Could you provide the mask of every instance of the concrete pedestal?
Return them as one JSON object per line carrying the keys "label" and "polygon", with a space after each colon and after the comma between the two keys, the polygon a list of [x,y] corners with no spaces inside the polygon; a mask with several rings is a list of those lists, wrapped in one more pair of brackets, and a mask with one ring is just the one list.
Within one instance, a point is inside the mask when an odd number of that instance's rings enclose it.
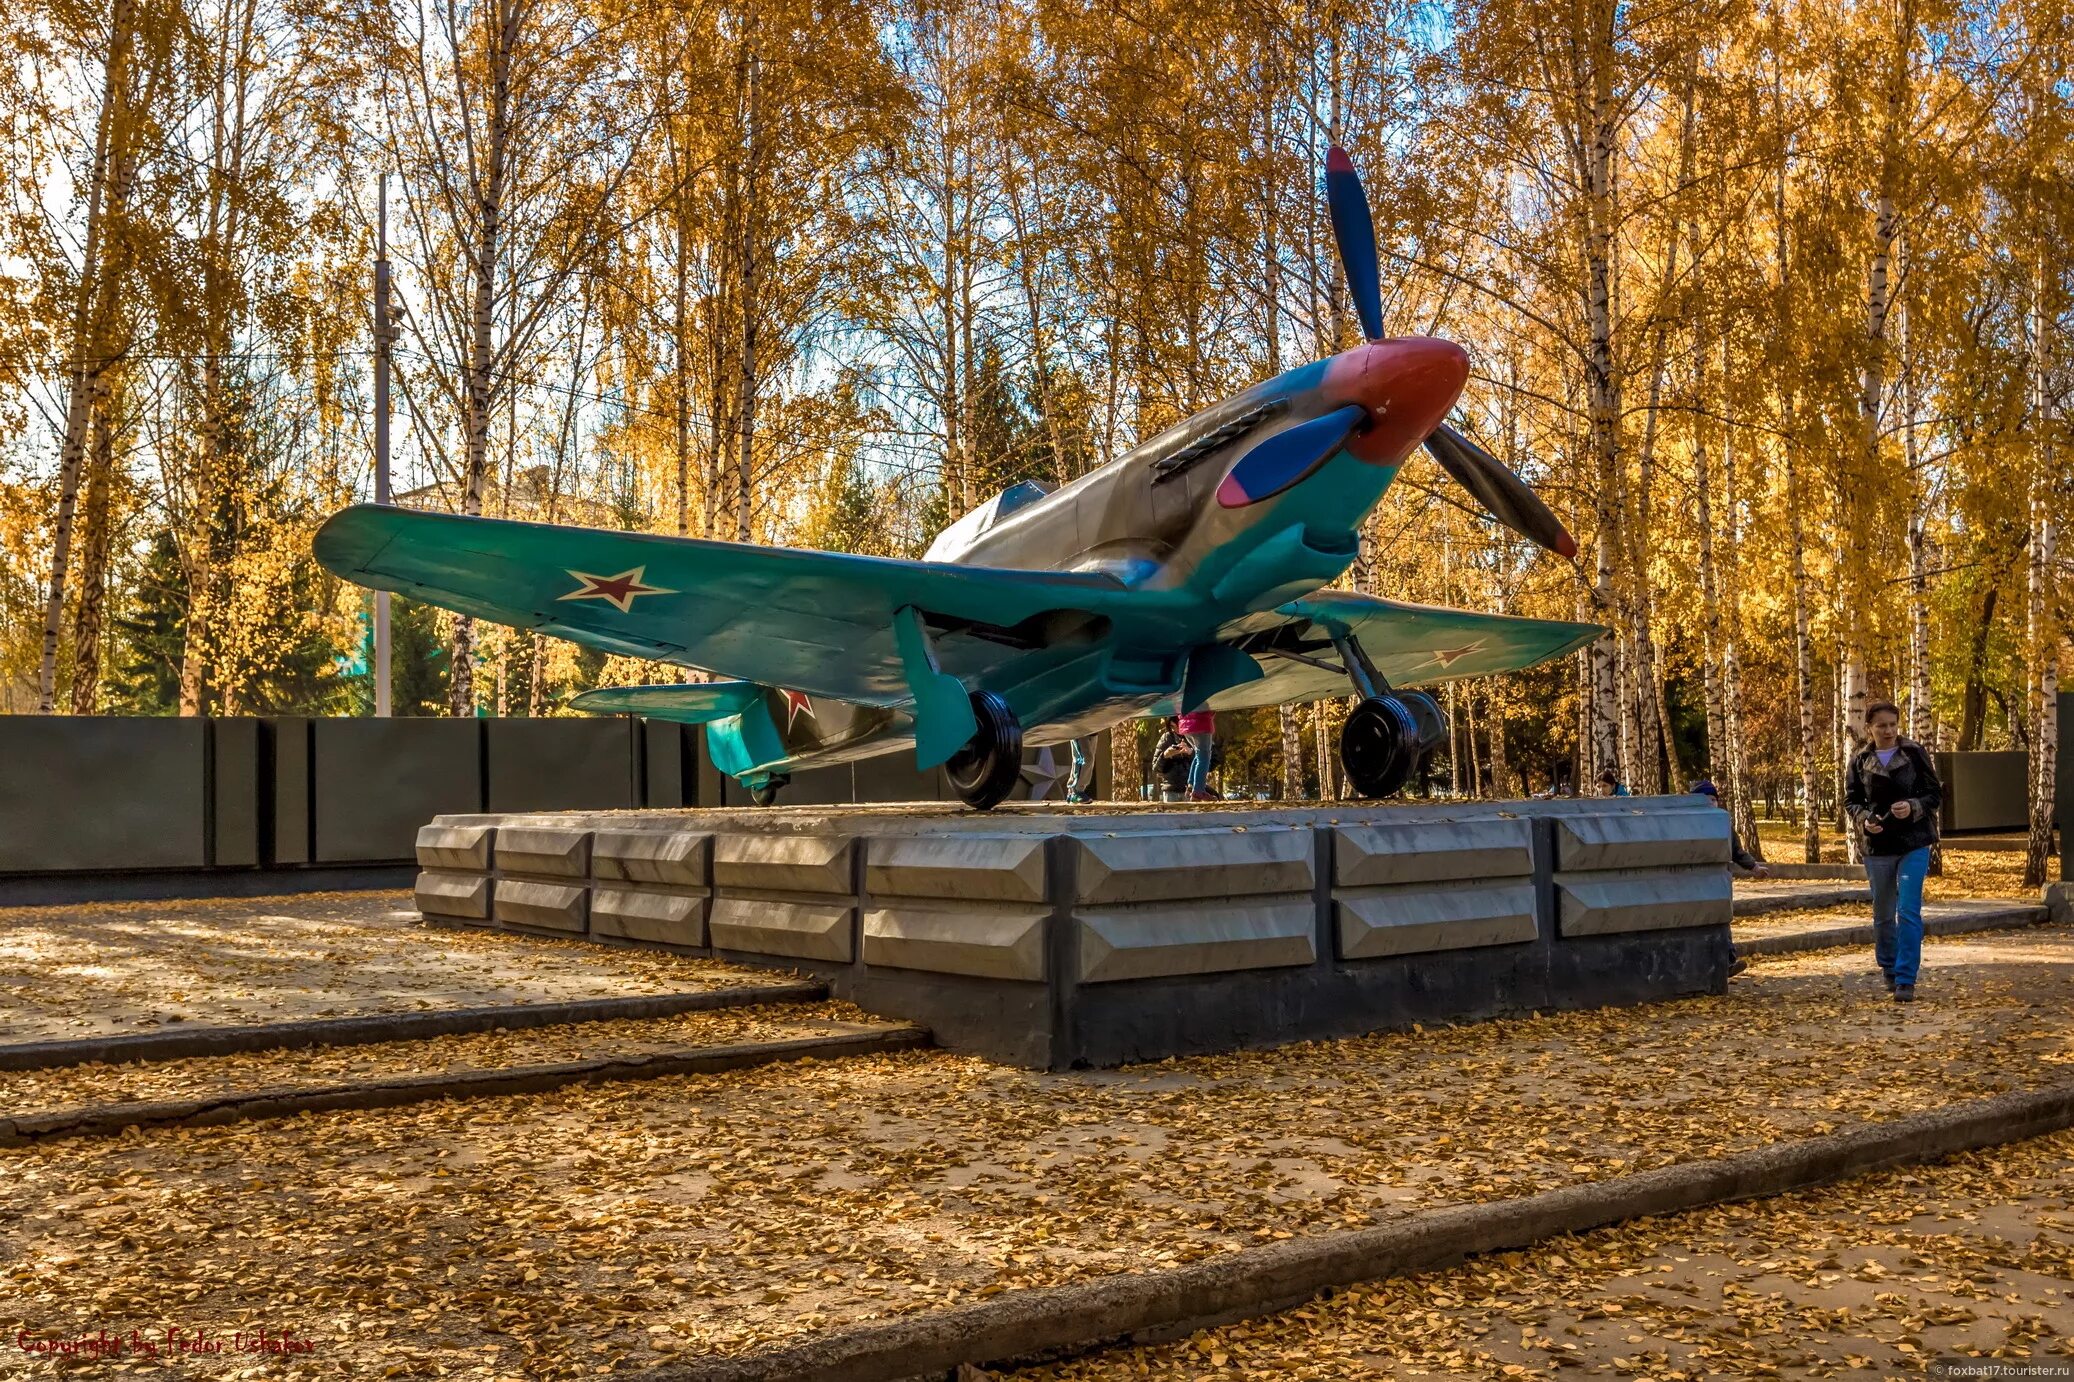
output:
{"label": "concrete pedestal", "polygon": [[1344,804],[1266,809],[1005,808],[984,814],[931,805],[440,816],[419,833],[418,907],[434,920],[671,948],[825,975],[834,994],[875,1012],[928,1025],[942,1045],[1033,1068],[1100,1066],[1530,1011],[1628,1004],[1723,990],[1731,961],[1727,816],[1699,796],[1433,805]]}

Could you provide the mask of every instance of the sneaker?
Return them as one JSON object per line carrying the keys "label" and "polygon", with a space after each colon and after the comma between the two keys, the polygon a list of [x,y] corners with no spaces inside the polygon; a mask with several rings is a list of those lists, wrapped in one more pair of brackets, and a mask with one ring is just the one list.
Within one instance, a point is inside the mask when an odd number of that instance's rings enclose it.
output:
{"label": "sneaker", "polygon": [[1886,989],[1891,993],[1895,991],[1897,986],[1894,976],[1890,973],[1883,972],[1883,978]]}
{"label": "sneaker", "polygon": [[1746,958],[1736,957],[1727,972],[1727,977],[1732,978],[1745,972],[1749,967],[1749,962]]}
{"label": "sneaker", "polygon": [[1896,985],[1893,991],[1895,1001],[1902,1003],[1909,1003],[1914,1001],[1914,985]]}
{"label": "sneaker", "polygon": [[1195,801],[1209,801],[1213,802],[1219,799],[1213,794],[1206,791],[1195,791],[1190,794],[1190,800]]}

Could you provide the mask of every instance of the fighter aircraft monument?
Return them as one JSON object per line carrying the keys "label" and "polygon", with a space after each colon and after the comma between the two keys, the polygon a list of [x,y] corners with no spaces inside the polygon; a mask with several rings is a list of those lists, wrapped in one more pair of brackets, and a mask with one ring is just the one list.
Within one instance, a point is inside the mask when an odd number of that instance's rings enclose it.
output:
{"label": "fighter aircraft monument", "polygon": [[321,564],[359,584],[610,651],[700,669],[720,680],[593,690],[575,707],[703,724],[711,760],[769,807],[795,769],[905,752],[922,771],[940,767],[969,812],[782,810],[508,818],[442,817],[421,834],[419,904],[428,916],[696,950],[827,973],[840,997],[929,1024],[946,1043],[1036,1065],[1096,1064],[1528,1009],[1638,1001],[1720,989],[1730,964],[1727,818],[1698,799],[1466,804],[1445,809],[1355,804],[1258,812],[994,812],[1016,782],[1026,746],[1060,743],[1136,717],[1359,696],[1339,743],[1347,780],[1364,799],[1394,796],[1446,732],[1427,685],[1527,668],[1585,645],[1599,627],[1420,606],[1325,588],[1354,562],[1360,525],[1420,448],[1496,520],[1567,559],[1576,542],[1529,487],[1445,419],[1468,383],[1468,356],[1451,341],[1383,335],[1378,259],[1367,200],[1346,154],[1334,148],[1325,175],[1336,241],[1366,340],[1240,392],[1058,490],[1020,483],[961,517],[916,561],[360,506],[336,514],[315,538]]}

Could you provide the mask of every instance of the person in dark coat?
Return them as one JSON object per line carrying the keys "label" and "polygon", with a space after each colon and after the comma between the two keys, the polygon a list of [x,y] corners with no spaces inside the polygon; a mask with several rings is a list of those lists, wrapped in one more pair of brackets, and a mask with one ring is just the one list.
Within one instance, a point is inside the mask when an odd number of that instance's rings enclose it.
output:
{"label": "person in dark coat", "polygon": [[[1756,879],[1767,879],[1771,877],[1770,868],[1749,851],[1732,825],[1731,830],[1731,861],[1738,867],[1749,871]],[[1702,779],[1692,784],[1689,792],[1707,796],[1721,809],[1728,810],[1728,804],[1721,800],[1717,786],[1709,779]]]}
{"label": "person in dark coat", "polygon": [[1845,800],[1847,814],[1862,834],[1865,866],[1873,898],[1876,960],[1897,1002],[1912,1002],[1919,969],[1923,930],[1922,897],[1942,801],[1941,786],[1929,753],[1919,744],[1899,734],[1899,707],[1883,700],[1867,707],[1868,742],[1852,754],[1847,770]]}

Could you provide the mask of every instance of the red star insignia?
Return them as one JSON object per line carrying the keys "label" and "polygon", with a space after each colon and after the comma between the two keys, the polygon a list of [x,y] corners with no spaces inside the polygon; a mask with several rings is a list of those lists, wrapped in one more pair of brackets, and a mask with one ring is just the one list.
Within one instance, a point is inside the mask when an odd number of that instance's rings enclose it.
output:
{"label": "red star insignia", "polygon": [[806,692],[781,689],[781,694],[788,708],[787,732],[789,733],[800,714],[804,713],[812,720],[813,714],[810,697]]}
{"label": "red star insignia", "polygon": [[1462,658],[1482,650],[1484,645],[1482,639],[1456,648],[1432,650],[1431,660],[1443,668],[1451,668],[1454,663]]}
{"label": "red star insignia", "polygon": [[674,593],[678,592],[645,584],[643,580],[645,569],[645,565],[608,577],[600,576],[569,569],[568,574],[584,584],[580,588],[557,598],[561,600],[599,599],[610,603],[622,613],[630,613],[635,599],[642,596]]}

